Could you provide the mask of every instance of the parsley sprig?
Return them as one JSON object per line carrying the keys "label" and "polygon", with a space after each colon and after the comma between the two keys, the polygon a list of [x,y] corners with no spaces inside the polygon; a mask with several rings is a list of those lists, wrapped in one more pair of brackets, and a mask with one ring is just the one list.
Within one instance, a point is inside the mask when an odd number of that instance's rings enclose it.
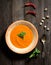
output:
{"label": "parsley sprig", "polygon": [[36,48],[35,49],[33,52],[29,57],[30,58],[32,58],[38,56],[40,54],[40,50]]}
{"label": "parsley sprig", "polygon": [[17,35],[21,38],[25,38],[24,37],[26,33],[27,32],[22,32]]}

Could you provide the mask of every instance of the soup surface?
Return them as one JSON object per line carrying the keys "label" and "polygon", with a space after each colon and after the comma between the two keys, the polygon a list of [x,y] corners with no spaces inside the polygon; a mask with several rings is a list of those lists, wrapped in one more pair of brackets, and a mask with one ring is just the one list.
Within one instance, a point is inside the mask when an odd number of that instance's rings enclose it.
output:
{"label": "soup surface", "polygon": [[31,43],[33,39],[33,33],[29,27],[25,25],[21,24],[19,25],[14,27],[10,34],[10,39],[13,45],[18,48],[24,48],[28,47]]}

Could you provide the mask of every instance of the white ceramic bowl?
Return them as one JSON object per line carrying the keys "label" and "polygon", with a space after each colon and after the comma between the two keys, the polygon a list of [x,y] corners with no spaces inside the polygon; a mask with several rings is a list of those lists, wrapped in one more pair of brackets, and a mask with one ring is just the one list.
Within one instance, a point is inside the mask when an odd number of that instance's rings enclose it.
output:
{"label": "white ceramic bowl", "polygon": [[[19,20],[15,22],[10,25],[7,30],[5,36],[6,43],[9,48],[10,49],[14,52],[20,54],[25,54],[33,50],[36,46],[38,42],[38,33],[36,27],[31,23],[27,21],[23,20]],[[18,24],[23,24],[27,26],[32,30],[34,37],[31,44],[27,47],[25,48],[21,48],[23,49],[15,47],[11,42],[10,37],[10,33],[15,26],[20,25]]]}

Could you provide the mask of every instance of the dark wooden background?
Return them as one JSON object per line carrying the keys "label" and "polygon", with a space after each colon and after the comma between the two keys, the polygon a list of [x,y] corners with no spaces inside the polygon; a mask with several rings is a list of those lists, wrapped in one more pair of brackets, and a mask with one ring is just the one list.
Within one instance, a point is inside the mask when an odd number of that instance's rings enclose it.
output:
{"label": "dark wooden background", "polygon": [[[51,4],[51,0],[0,0],[0,65],[51,65]],[[35,25],[38,31],[39,35],[39,41],[37,47],[38,49],[42,50],[42,43],[41,45],[40,39],[44,33],[44,31],[43,26],[46,25],[50,28],[50,31],[49,32],[45,31],[46,37],[47,35],[46,46],[46,54],[44,62],[41,56],[41,53],[37,58],[29,59],[28,60],[28,55],[29,57],[30,53],[23,55],[19,55],[15,53],[12,52],[7,46],[5,40],[5,34],[6,30],[11,23],[17,20],[21,20],[19,19],[24,19],[29,21]],[[29,14],[30,15],[25,15],[26,11],[29,10],[34,10],[33,8],[29,7],[24,8],[24,3],[29,2],[29,1],[35,4],[36,4],[37,8],[35,9],[36,13],[37,13],[36,17],[33,16]],[[44,15],[49,15],[50,17],[48,20],[46,20],[42,27],[38,25],[40,24],[39,23],[41,19]],[[44,13],[44,8],[47,7],[48,9],[47,13],[45,14]]]}

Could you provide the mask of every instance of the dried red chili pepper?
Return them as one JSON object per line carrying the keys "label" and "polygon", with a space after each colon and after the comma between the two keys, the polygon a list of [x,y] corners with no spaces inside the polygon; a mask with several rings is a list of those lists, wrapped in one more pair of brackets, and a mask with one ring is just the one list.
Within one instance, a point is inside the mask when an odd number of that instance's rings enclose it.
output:
{"label": "dried red chili pepper", "polygon": [[26,6],[33,6],[31,7],[36,8],[36,5],[30,2],[29,2],[24,5]]}
{"label": "dried red chili pepper", "polygon": [[31,14],[35,16],[36,16],[36,12],[34,11],[26,11],[26,14]]}

